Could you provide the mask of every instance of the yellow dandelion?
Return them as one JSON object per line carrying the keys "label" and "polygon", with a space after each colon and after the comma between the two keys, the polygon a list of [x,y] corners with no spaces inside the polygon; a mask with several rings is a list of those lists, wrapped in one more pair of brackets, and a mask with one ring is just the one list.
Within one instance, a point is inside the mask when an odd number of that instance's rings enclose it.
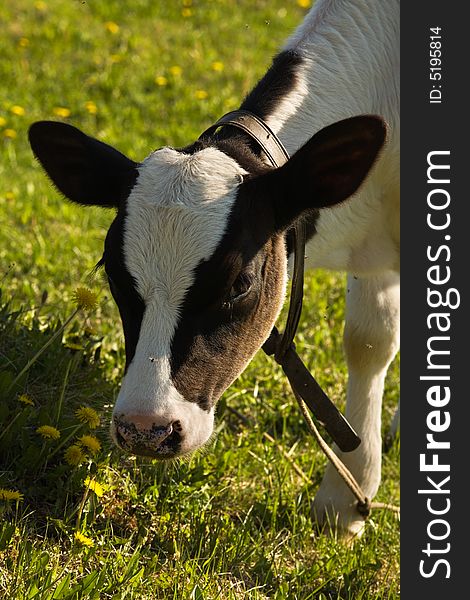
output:
{"label": "yellow dandelion", "polygon": [[52,426],[46,425],[44,425],[37,428],[36,431],[39,434],[45,439],[55,439],[53,440],[59,439],[61,434],[59,430]]}
{"label": "yellow dandelion", "polygon": [[186,18],[191,16],[192,15],[192,11],[191,8],[183,8],[181,13],[183,17],[185,17]]}
{"label": "yellow dandelion", "polygon": [[38,11],[43,12],[45,12],[47,9],[47,4],[43,0],[39,0],[35,2],[35,7]]}
{"label": "yellow dandelion", "polygon": [[17,133],[15,130],[11,129],[5,129],[3,133],[4,137],[11,139],[13,139],[17,137]]}
{"label": "yellow dandelion", "polygon": [[75,539],[80,545],[88,547],[93,547],[94,545],[94,541],[89,537],[78,531],[74,533],[74,537]]}
{"label": "yellow dandelion", "polygon": [[69,108],[63,107],[54,107],[53,110],[54,115],[58,116],[59,117],[66,118],[70,116],[71,112]]}
{"label": "yellow dandelion", "polygon": [[155,79],[155,83],[159,86],[166,86],[168,81],[167,82],[167,78],[164,76],[156,76]]}
{"label": "yellow dandelion", "polygon": [[224,67],[224,63],[220,61],[214,61],[212,64],[212,69],[215,71],[219,72],[223,71]]}
{"label": "yellow dandelion", "polygon": [[123,55],[119,54],[112,54],[110,57],[110,59],[112,63],[118,63],[122,61],[124,57]]}
{"label": "yellow dandelion", "polygon": [[118,33],[120,28],[118,24],[114,22],[110,21],[109,21],[105,23],[105,27],[108,32],[114,35]]}
{"label": "yellow dandelion", "polygon": [[205,99],[209,96],[208,95],[207,91],[203,90],[196,90],[195,95],[196,98],[200,100]]}
{"label": "yellow dandelion", "polygon": [[13,105],[10,109],[11,113],[17,116],[23,116],[25,113],[25,109],[21,106],[17,105]]}
{"label": "yellow dandelion", "polygon": [[88,477],[84,480],[84,484],[87,488],[95,493],[97,497],[101,497],[104,495],[105,491],[102,485],[95,480],[96,479],[90,479],[92,478]]}
{"label": "yellow dandelion", "polygon": [[91,454],[95,454],[100,451],[101,447],[101,443],[95,436],[89,435],[83,435],[76,441],[87,450],[91,452]]}
{"label": "yellow dandelion", "polygon": [[69,465],[74,466],[78,466],[84,462],[86,458],[86,456],[81,447],[76,444],[73,444],[65,451],[64,456],[65,460]]}
{"label": "yellow dandelion", "polygon": [[29,39],[25,37],[21,37],[18,42],[18,46],[21,48],[25,48],[29,46]]}
{"label": "yellow dandelion", "polygon": [[83,423],[88,425],[92,430],[99,426],[100,422],[100,418],[97,412],[93,409],[89,407],[82,406],[76,410],[75,414],[78,420]]}
{"label": "yellow dandelion", "polygon": [[85,104],[85,109],[91,114],[97,114],[98,110],[96,104],[92,101],[87,101]]}
{"label": "yellow dandelion", "polygon": [[0,488],[0,500],[9,501],[21,501],[23,498],[23,494],[18,491],[8,489]]}
{"label": "yellow dandelion", "polygon": [[182,73],[182,67],[181,67],[177,65],[172,65],[169,70],[172,75],[176,77],[180,76]]}
{"label": "yellow dandelion", "polygon": [[18,398],[18,401],[24,404],[34,406],[34,402],[30,396],[28,394],[24,393],[25,394],[21,394]]}
{"label": "yellow dandelion", "polygon": [[5,193],[5,199],[8,200],[13,200],[15,199],[15,195],[14,192],[9,191]]}
{"label": "yellow dandelion", "polygon": [[0,127],[4,127],[6,125],[7,121],[4,117],[0,117]]}
{"label": "yellow dandelion", "polygon": [[96,294],[86,287],[80,286],[75,289],[73,296],[73,300],[79,309],[82,309],[87,311],[91,311],[95,309],[97,305],[97,298]]}
{"label": "yellow dandelion", "polygon": [[297,4],[302,8],[310,8],[312,3],[312,0],[297,0]]}

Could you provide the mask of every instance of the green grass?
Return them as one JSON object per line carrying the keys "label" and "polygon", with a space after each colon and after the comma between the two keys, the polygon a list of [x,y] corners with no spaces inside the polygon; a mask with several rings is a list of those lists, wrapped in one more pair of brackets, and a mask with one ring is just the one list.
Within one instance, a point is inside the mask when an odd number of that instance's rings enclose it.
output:
{"label": "green grass", "polygon": [[[308,509],[322,476],[326,460],[311,440],[278,367],[260,353],[219,402],[216,439],[211,447],[188,461],[162,465],[148,460],[131,460],[112,448],[106,430],[123,366],[123,342],[117,312],[101,279],[90,281],[89,272],[101,255],[103,239],[113,214],[100,209],[82,210],[58,197],[33,159],[25,136],[30,122],[41,119],[66,120],[139,160],[155,147],[186,145],[221,114],[235,107],[267,68],[273,55],[305,13],[296,2],[233,0],[188,2],[60,0],[6,0],[0,4],[0,270],[0,423],[0,487],[20,491],[22,500],[0,501],[0,596],[17,599],[140,598],[211,599],[260,598],[324,599],[399,598],[399,525],[393,513],[374,512],[362,539],[350,547],[314,532]],[[306,278],[306,303],[298,337],[299,351],[330,394],[343,407],[346,373],[341,342],[344,311],[344,276],[317,271]],[[99,307],[90,314],[80,313],[15,383],[15,378],[73,311],[73,289],[88,282],[99,294]],[[399,443],[385,456],[378,500],[399,502]],[[83,435],[97,436],[102,448],[75,468],[66,462],[64,452]],[[388,376],[383,424],[386,429],[398,398],[398,361]],[[79,406],[89,406],[100,412],[101,425],[93,430],[76,418]],[[270,432],[312,482],[306,484],[263,432]],[[60,432],[59,440],[45,439],[35,430],[42,425],[54,425]],[[82,483],[88,475],[100,483],[105,492],[99,497]],[[79,531],[94,542],[89,548],[74,537]],[[27,393],[35,405],[20,403],[18,396]],[[67,108],[71,116],[58,117],[56,108]],[[250,419],[251,425],[240,419],[238,413]]]}

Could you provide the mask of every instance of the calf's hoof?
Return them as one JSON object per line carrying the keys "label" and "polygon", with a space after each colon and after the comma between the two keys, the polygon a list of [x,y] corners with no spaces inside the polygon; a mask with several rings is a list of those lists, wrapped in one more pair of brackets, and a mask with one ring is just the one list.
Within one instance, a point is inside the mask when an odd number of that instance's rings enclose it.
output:
{"label": "calf's hoof", "polygon": [[363,533],[365,528],[366,516],[362,515],[358,510],[356,500],[349,503],[343,503],[339,506],[337,502],[334,502],[330,499],[326,501],[320,498],[315,498],[311,507],[311,515],[318,532],[327,534],[332,536],[347,543],[351,543],[360,538]]}

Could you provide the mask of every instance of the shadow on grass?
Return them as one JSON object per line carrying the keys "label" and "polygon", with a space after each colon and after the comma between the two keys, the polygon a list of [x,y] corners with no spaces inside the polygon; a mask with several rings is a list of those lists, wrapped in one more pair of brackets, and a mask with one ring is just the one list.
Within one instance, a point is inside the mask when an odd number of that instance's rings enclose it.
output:
{"label": "shadow on grass", "polygon": [[62,518],[68,506],[83,494],[83,480],[93,470],[96,463],[106,461],[111,445],[108,432],[109,415],[116,393],[116,386],[106,380],[103,365],[100,359],[101,340],[86,331],[72,333],[63,343],[62,324],[38,316],[39,311],[15,311],[2,300],[0,291],[0,487],[4,492],[4,499],[21,497],[23,507],[33,511],[39,520],[47,516]]}

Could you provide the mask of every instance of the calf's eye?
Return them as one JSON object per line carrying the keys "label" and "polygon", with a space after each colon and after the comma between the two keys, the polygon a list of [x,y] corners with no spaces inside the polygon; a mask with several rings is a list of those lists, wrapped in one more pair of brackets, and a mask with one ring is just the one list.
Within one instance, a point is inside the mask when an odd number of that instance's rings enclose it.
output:
{"label": "calf's eye", "polygon": [[233,284],[223,304],[223,307],[226,308],[231,306],[238,301],[239,301],[246,297],[250,292],[252,288],[253,282],[253,277],[245,273],[241,273],[236,279]]}

